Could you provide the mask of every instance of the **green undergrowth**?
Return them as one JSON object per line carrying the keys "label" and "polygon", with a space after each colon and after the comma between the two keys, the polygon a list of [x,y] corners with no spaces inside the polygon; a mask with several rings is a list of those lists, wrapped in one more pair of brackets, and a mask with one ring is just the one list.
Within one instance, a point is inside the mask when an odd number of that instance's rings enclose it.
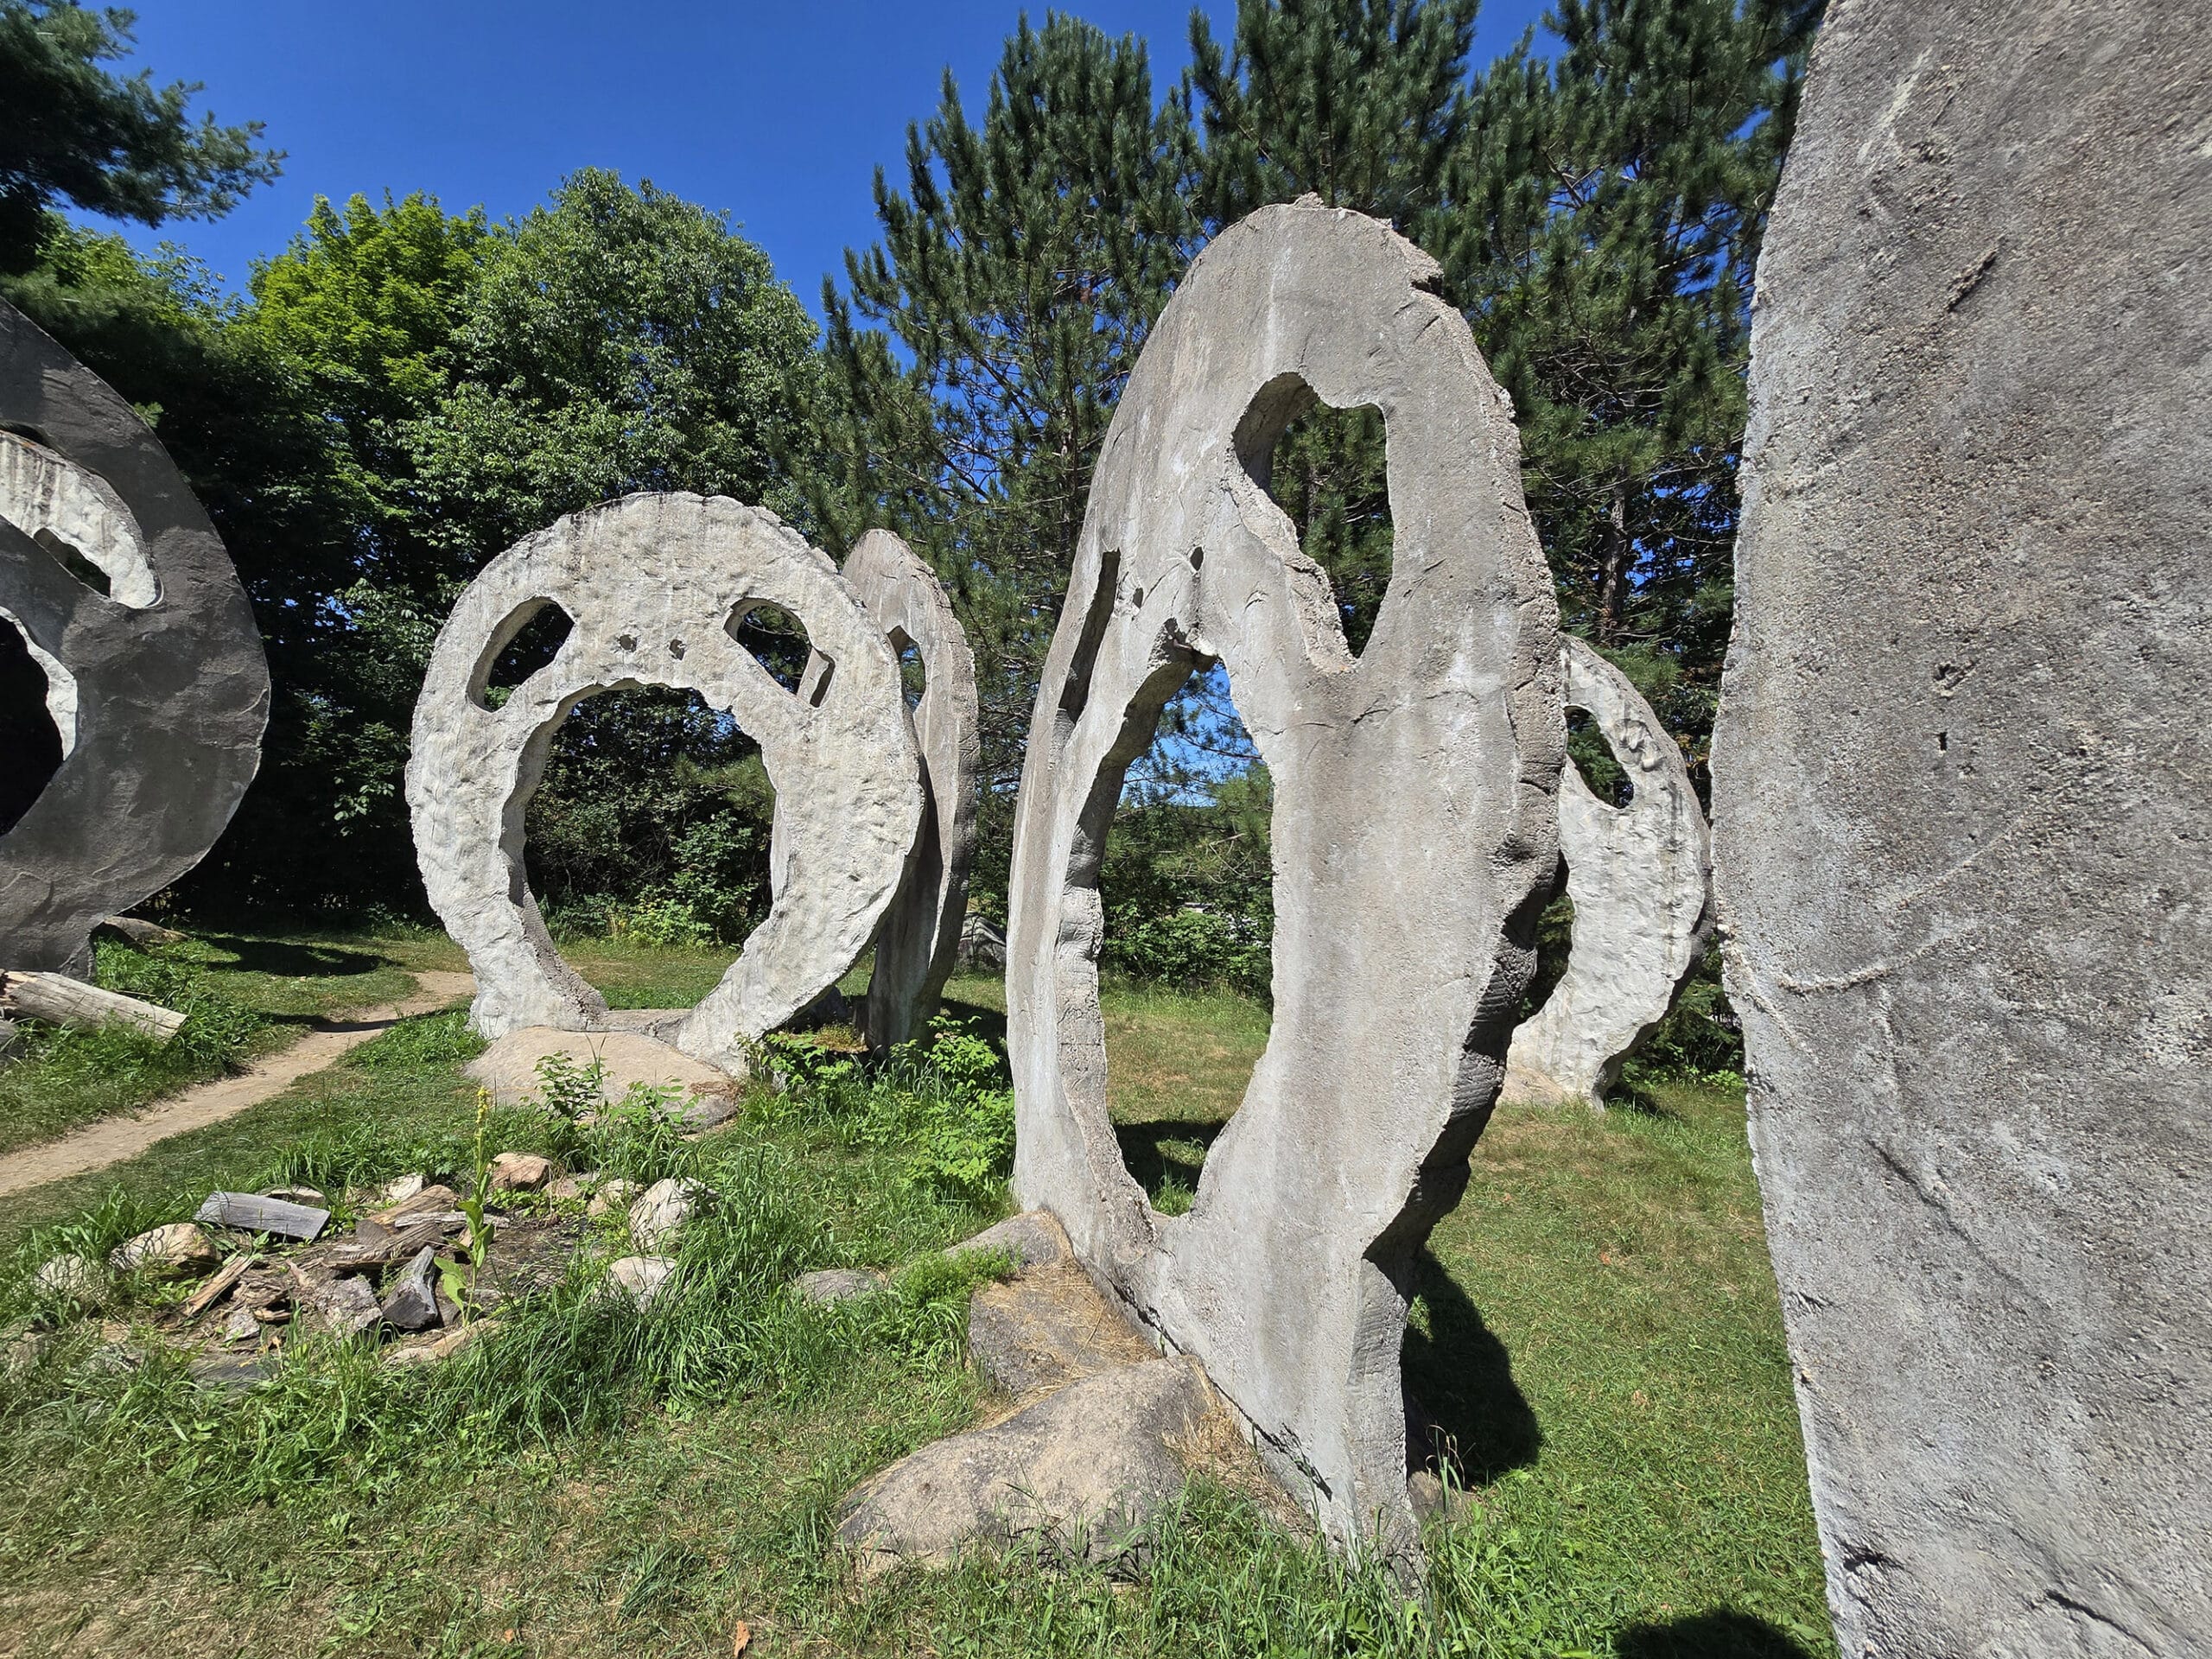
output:
{"label": "green undergrowth", "polygon": [[[1510,1659],[1831,1659],[1780,1319],[1743,1134],[1741,1096],[1720,1084],[1648,1077],[1611,1114],[1503,1109],[1476,1149],[1467,1198],[1431,1238],[1405,1346],[1408,1382],[1449,1434],[1471,1487],[1465,1512],[1430,1533],[1430,1594],[1409,1602],[1379,1567],[1340,1560],[1237,1492],[1200,1480],[1117,1570],[985,1553],[951,1570],[860,1581],[832,1540],[842,1497],[858,1482],[986,1408],[960,1351],[966,1297],[999,1264],[935,1255],[1004,1213],[1004,1081],[994,984],[963,979],[948,999],[954,1018],[883,1065],[830,1043],[780,1040],[762,1057],[791,1086],[751,1093],[733,1124],[686,1141],[628,1107],[585,1124],[580,1109],[494,1113],[491,1141],[639,1178],[673,1173],[709,1190],[666,1294],[643,1311],[594,1294],[613,1233],[601,1222],[567,1281],[499,1313],[500,1330],[442,1368],[388,1372],[358,1349],[304,1343],[274,1382],[238,1400],[188,1389],[172,1364],[104,1370],[97,1331],[82,1325],[0,1388],[0,1621],[18,1655],[727,1655],[742,1620],[756,1655],[1492,1656]],[[476,1049],[454,1014],[408,1022],[283,1099],[41,1204],[39,1237],[0,1234],[14,1281],[65,1243],[96,1255],[219,1185],[308,1179],[336,1198],[411,1169],[466,1184],[476,1097],[459,1068]],[[1234,1108],[1267,1027],[1256,1004],[1109,985],[1105,999],[1116,1119],[1200,1147]],[[793,1274],[830,1266],[894,1270],[885,1294],[833,1308],[806,1307],[786,1292]],[[664,1002],[699,965],[677,950],[626,959],[637,1000]]]}
{"label": "green undergrowth", "polygon": [[404,995],[413,982],[397,964],[375,950],[218,935],[146,950],[104,939],[95,944],[95,982],[103,987],[186,1014],[185,1023],[166,1044],[126,1027],[59,1027],[26,1020],[14,1046],[0,1062],[0,1154],[49,1139],[105,1115],[140,1107],[186,1086],[213,1078],[292,1039],[301,1027],[316,1016]]}

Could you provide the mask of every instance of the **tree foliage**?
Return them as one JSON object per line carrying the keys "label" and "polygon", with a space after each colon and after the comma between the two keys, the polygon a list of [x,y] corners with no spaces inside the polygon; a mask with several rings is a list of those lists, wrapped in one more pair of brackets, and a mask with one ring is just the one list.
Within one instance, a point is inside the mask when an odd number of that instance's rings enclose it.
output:
{"label": "tree foliage", "polygon": [[220,215],[256,184],[276,176],[282,156],[255,146],[261,123],[222,127],[209,115],[194,124],[189,105],[200,86],[179,82],[156,88],[149,71],[124,79],[105,67],[130,55],[134,14],[118,9],[91,10],[64,0],[0,0],[0,274],[27,270],[56,224],[48,210],[60,201],[95,213],[156,226],[171,218]]}

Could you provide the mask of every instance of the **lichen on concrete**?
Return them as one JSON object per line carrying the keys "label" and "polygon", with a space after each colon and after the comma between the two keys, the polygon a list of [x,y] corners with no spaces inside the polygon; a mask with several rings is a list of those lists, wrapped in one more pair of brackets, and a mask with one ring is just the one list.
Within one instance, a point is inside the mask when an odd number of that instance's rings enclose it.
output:
{"label": "lichen on concrete", "polygon": [[[891,648],[827,557],[771,514],[727,499],[671,493],[634,495],[567,517],[494,558],[462,595],[435,645],[416,711],[407,785],[424,887],[448,930],[468,953],[478,986],[471,1024],[489,1038],[537,1025],[585,1032],[610,1023],[604,999],[558,956],[524,874],[524,818],[561,722],[580,700],[605,690],[655,685],[696,692],[757,740],[776,798],[770,857],[773,904],[721,981],[675,1031],[677,1047],[737,1077],[745,1074],[747,1046],[831,987],[866,949],[900,882],[922,811],[918,766]],[[829,667],[799,693],[785,689],[734,635],[738,619],[754,604],[773,604],[798,618]],[[488,677],[504,648],[545,604],[559,605],[573,625],[554,658],[496,701]]]}
{"label": "lichen on concrete", "polygon": [[[1518,435],[1459,313],[1434,295],[1436,265],[1382,223],[1308,201],[1265,209],[1226,231],[1195,261],[1150,335],[1103,443],[1064,613],[1041,680],[1017,810],[1008,966],[1009,1037],[1017,1094],[1016,1198],[1059,1217],[1083,1264],[1169,1345],[1199,1358],[1275,1472],[1343,1544],[1360,1541],[1417,1564],[1400,1356],[1413,1262],[1430,1228],[1464,1190],[1467,1154],[1497,1094],[1515,1005],[1531,968],[1531,912],[1554,872],[1563,733],[1554,593],[1522,499]],[[1160,1216],[1124,1166],[1109,1115],[1096,963],[1103,938],[1098,866],[1123,777],[1177,688],[1216,660],[1274,782],[1274,931],[1273,1029],[1241,1109],[1212,1147],[1188,1214]],[[1264,487],[1275,440],[1316,397],[1335,407],[1377,406],[1386,426],[1395,543],[1391,583],[1363,654],[1349,652],[1329,585]]]}
{"label": "lichen on concrete", "polygon": [[1586,712],[1630,782],[1631,798],[1618,806],[1597,798],[1570,760],[1562,772],[1560,793],[1560,847],[1573,913],[1567,969],[1540,1008],[1513,1034],[1503,1098],[1532,1104],[1580,1103],[1599,1109],[1624,1059],[1663,1018],[1703,950],[1708,890],[1709,835],[1681,747],[1625,676],[1587,643],[1568,636],[1562,640],[1566,705]]}
{"label": "lichen on concrete", "polygon": [[0,302],[0,625],[19,627],[48,683],[46,703],[61,738],[62,764],[0,842],[0,967],[87,975],[92,928],[158,892],[196,865],[225,829],[257,769],[269,704],[269,677],[254,618],[219,537],[154,435],[122,397],[14,308]]}

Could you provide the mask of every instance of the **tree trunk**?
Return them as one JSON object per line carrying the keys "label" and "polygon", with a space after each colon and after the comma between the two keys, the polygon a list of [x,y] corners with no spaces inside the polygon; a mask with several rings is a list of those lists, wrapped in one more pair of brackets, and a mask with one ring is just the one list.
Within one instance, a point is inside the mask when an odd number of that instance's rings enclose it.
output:
{"label": "tree trunk", "polygon": [[167,1043],[185,1021],[185,1015],[132,997],[122,995],[55,973],[9,972],[0,977],[0,989],[16,1012],[51,1023],[67,1026],[125,1025]]}
{"label": "tree trunk", "polygon": [[1625,472],[1616,474],[1611,493],[1611,505],[1601,543],[1600,591],[1595,642],[1601,647],[1614,644],[1619,632],[1633,544],[1625,526],[1630,480]]}

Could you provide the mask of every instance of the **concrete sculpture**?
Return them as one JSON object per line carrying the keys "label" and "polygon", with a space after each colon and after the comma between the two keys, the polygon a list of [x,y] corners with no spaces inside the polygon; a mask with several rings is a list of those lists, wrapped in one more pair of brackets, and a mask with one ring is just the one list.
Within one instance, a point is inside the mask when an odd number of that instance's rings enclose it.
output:
{"label": "concrete sculpture", "polygon": [[[1516,429],[1459,312],[1431,293],[1436,266],[1382,223],[1308,201],[1262,210],[1224,232],[1194,263],[1149,337],[1103,446],[1065,608],[1042,678],[1017,810],[1007,982],[1017,1107],[1016,1195],[1058,1215],[1083,1263],[1171,1348],[1197,1357],[1247,1423],[1272,1471],[1316,1510],[1334,1540],[1368,1541],[1417,1563],[1400,1352],[1415,1252],[1465,1187],[1467,1154],[1496,1096],[1515,1003],[1529,972],[1532,913],[1554,871],[1563,732],[1554,590],[1522,499]],[[1274,1021],[1242,1108],[1213,1146],[1188,1215],[1160,1216],[1124,1166],[1109,1116],[1096,968],[1103,925],[1097,870],[1122,779],[1176,688],[1212,658],[1225,665],[1235,703],[1274,779]],[[1363,657],[1348,652],[1329,586],[1262,486],[1275,439],[1317,396],[1334,407],[1379,406],[1386,423],[1395,549],[1391,585]]]}
{"label": "concrete sculpture", "polygon": [[1568,636],[1562,640],[1566,706],[1586,711],[1630,780],[1631,799],[1618,809],[1595,798],[1571,761],[1563,770],[1560,790],[1560,842],[1574,918],[1568,969],[1538,1011],[1515,1033],[1508,1056],[1504,1098],[1534,1104],[1581,1103],[1599,1109],[1625,1055],[1662,1019],[1703,949],[1708,887],[1709,834],[1680,748],[1628,679],[1586,642]]}
{"label": "concrete sculpture", "polygon": [[[894,534],[874,529],[859,538],[839,572],[898,654],[913,648],[925,674],[925,686],[909,716],[922,769],[924,802],[921,824],[905,880],[878,932],[865,1013],[865,1031],[871,1048],[879,1054],[911,1038],[932,1013],[957,961],[975,838],[978,754],[978,697],[973,655],[943,588],[931,570]],[[827,662],[817,654],[808,664],[801,690],[810,690]]]}
{"label": "concrete sculpture", "polygon": [[15,309],[0,302],[0,626],[18,631],[46,682],[45,704],[60,737],[60,765],[0,842],[0,967],[85,976],[90,969],[90,932],[105,917],[143,900],[197,865],[226,827],[257,769],[269,705],[270,679],[253,616],[220,539],[156,439],[124,399]]}
{"label": "concrete sculpture", "polygon": [[2211,682],[2212,409],[2212,9],[2146,0],[1841,0],[1831,6],[1760,263],[1735,630],[1713,753],[1716,880],[1731,995],[1745,1027],[1753,1140],[1786,1319],[1833,1607],[1846,1655],[2171,1656],[2202,1653],[2212,1618],[2212,970],[2202,690]]}
{"label": "concrete sculpture", "polygon": [[[812,1001],[859,958],[898,888],[922,813],[918,763],[891,648],[825,556],[771,514],[723,498],[640,493],[568,517],[495,557],[463,594],[436,643],[416,711],[407,785],[421,868],[431,903],[470,959],[478,986],[471,1024],[493,1039],[529,1026],[590,1031],[609,1023],[604,1000],[557,955],[524,875],[524,818],[559,725],[576,702],[600,691],[656,684],[696,692],[757,740],[777,796],[770,853],[773,905],[721,982],[676,1029],[677,1046],[736,1076],[744,1074],[746,1046]],[[799,619],[826,664],[803,696],[786,690],[733,634],[739,619],[758,604],[776,605]],[[558,605],[573,626],[556,654],[494,707],[488,677],[505,647],[545,605]]]}

